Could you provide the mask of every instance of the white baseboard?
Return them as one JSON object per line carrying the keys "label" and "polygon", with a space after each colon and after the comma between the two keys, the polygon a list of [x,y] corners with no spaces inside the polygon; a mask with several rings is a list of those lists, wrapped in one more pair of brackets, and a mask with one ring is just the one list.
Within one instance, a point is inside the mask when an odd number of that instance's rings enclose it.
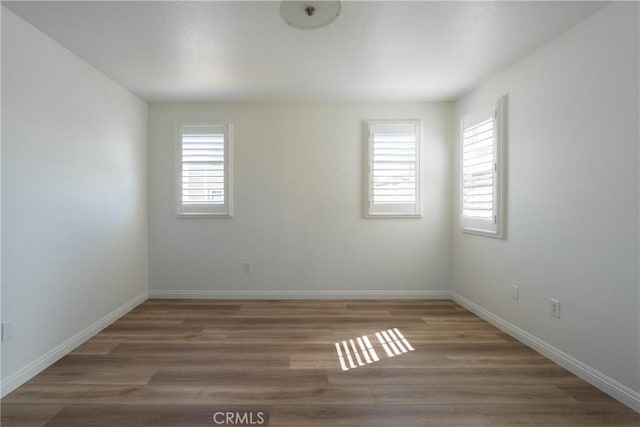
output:
{"label": "white baseboard", "polygon": [[141,303],[148,299],[148,292],[145,291],[140,294],[87,327],[37,359],[31,362],[10,376],[2,382],[0,390],[1,398],[5,396],[35,376],[92,337]]}
{"label": "white baseboard", "polygon": [[597,370],[591,367],[533,335],[523,330],[471,301],[452,291],[451,298],[457,303],[531,348],[542,354],[579,377],[588,382],[635,411],[640,412],[640,394]]}
{"label": "white baseboard", "polygon": [[244,291],[222,290],[149,290],[149,298],[204,299],[451,299],[449,291],[428,290],[420,291],[416,290],[394,291],[381,291],[377,290],[365,291],[344,291],[340,290],[320,291]]}

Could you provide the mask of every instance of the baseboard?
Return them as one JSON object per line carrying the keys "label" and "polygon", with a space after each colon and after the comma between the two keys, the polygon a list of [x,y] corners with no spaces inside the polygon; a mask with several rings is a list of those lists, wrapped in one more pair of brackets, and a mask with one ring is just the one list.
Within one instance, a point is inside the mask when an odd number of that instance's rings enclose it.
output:
{"label": "baseboard", "polygon": [[471,301],[452,291],[451,296],[454,301],[480,317],[558,364],[634,410],[640,413],[640,394],[597,370],[591,367],[533,335],[523,330]]}
{"label": "baseboard", "polygon": [[143,302],[148,298],[148,292],[145,291],[140,294],[100,319],[40,357],[19,370],[2,382],[0,390],[1,397],[4,397],[17,388],[69,353],[102,330]]}
{"label": "baseboard", "polygon": [[389,291],[370,290],[364,291],[344,291],[340,290],[320,291],[251,291],[215,290],[149,290],[149,298],[204,299],[451,299],[449,291],[428,290],[420,291],[413,290]]}

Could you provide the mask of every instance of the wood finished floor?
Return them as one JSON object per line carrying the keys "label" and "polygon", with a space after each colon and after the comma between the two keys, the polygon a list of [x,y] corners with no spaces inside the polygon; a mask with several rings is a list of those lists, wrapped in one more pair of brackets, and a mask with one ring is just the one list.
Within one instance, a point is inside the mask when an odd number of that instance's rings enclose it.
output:
{"label": "wood finished floor", "polygon": [[[265,411],[271,427],[342,426],[384,427],[437,426],[640,426],[639,415],[451,301],[262,301],[148,300],[2,400],[2,426],[212,426],[214,411]],[[381,361],[342,372],[333,343],[364,335],[369,337]],[[398,327],[416,350],[389,359],[373,334]]]}

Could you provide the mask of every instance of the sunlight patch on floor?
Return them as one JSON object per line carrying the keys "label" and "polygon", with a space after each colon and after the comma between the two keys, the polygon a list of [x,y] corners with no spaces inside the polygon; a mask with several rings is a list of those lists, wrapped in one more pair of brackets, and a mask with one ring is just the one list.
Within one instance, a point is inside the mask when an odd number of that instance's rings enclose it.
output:
{"label": "sunlight patch on floor", "polygon": [[[371,364],[380,360],[367,335],[364,335],[356,338],[334,343],[338,359],[342,371],[346,371]],[[388,357],[393,357],[415,350],[409,342],[397,328],[374,333]]]}

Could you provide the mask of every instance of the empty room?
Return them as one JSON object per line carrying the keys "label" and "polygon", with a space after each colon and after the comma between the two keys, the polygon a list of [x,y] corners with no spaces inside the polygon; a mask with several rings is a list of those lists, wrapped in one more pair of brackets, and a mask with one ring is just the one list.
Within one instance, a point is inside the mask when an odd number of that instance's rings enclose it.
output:
{"label": "empty room", "polygon": [[3,1],[1,9],[1,426],[269,426],[273,427],[554,426],[640,426],[640,4],[635,1],[265,1]]}

